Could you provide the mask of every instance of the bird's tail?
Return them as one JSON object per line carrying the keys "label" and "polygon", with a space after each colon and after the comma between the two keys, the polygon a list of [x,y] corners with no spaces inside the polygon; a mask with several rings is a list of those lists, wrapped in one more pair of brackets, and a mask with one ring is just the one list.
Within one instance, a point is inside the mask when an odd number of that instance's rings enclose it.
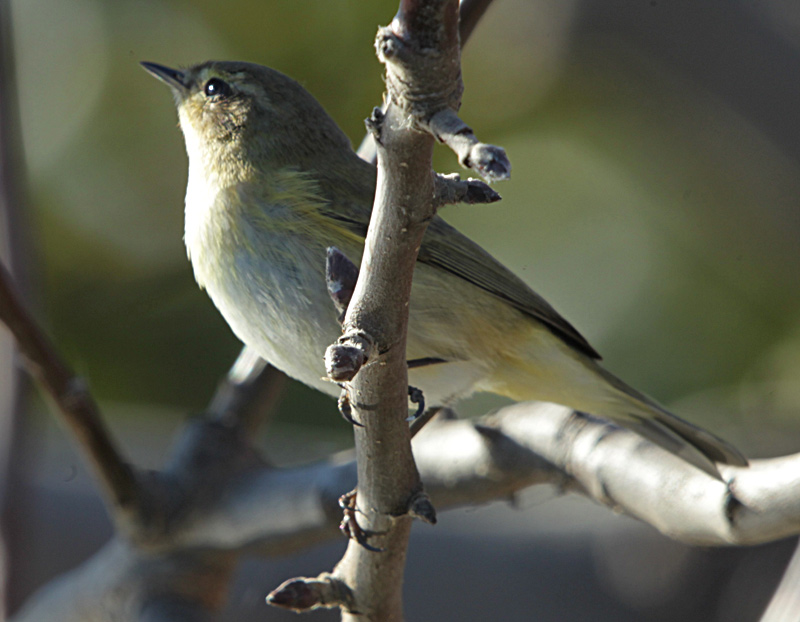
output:
{"label": "bird's tail", "polygon": [[672,435],[676,436],[700,451],[703,455],[713,462],[738,466],[748,466],[747,459],[734,447],[726,441],[707,431],[674,415],[652,399],[634,389],[596,363],[590,362],[596,371],[615,389],[628,397],[631,409],[631,416],[642,418],[655,424],[659,431],[666,430]]}
{"label": "bird's tail", "polygon": [[[718,479],[720,475],[714,463],[747,466],[747,460],[736,448],[711,433],[676,416],[654,401],[631,387],[592,360],[582,359],[577,367],[583,367],[582,374],[574,366],[569,370],[573,382],[562,385],[563,389],[549,399],[538,389],[531,389],[529,383],[537,374],[516,375],[517,382],[503,382],[504,390],[496,391],[518,400],[535,399],[555,402],[582,411],[609,419],[637,433]],[[579,375],[587,374],[582,378],[575,378],[576,371]]]}

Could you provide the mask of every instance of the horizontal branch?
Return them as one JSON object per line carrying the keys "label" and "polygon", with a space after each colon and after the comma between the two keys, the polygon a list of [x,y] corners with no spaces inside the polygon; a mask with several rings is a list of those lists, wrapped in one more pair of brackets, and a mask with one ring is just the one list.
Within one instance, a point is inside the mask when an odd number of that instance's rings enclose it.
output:
{"label": "horizontal branch", "polygon": [[[522,403],[508,406],[486,420],[486,426],[497,439],[492,444],[502,443],[499,462],[543,460],[551,466],[551,481],[646,522],[671,538],[686,543],[707,546],[757,544],[800,533],[800,454],[751,462],[749,468],[718,465],[725,481],[715,479],[634,433],[610,423],[551,404]],[[417,461],[434,500],[438,491],[427,475],[435,466],[425,463],[420,452]],[[430,451],[448,454],[441,438]],[[505,484],[513,487],[506,470]],[[514,445],[519,446],[514,453],[509,450]]]}
{"label": "horizontal branch", "polygon": [[[554,484],[559,490],[575,492],[648,523],[673,539],[697,545],[757,544],[800,533],[800,454],[752,462],[750,467],[720,467],[726,483],[711,477],[626,429],[552,404],[524,403],[509,406],[479,420],[435,419],[414,438],[414,452],[426,490],[439,509],[476,505],[512,498],[516,493],[538,484]],[[248,460],[225,460],[232,468],[226,482],[210,482],[214,491],[224,487],[225,494],[201,495],[195,508],[180,512],[181,518],[170,523],[170,548],[161,556],[114,540],[85,565],[53,583],[31,599],[31,607],[14,622],[57,618],[66,621],[86,619],[85,610],[72,611],[113,597],[114,590],[133,591],[155,579],[163,583],[162,571],[173,564],[178,574],[176,586],[188,583],[178,578],[206,572],[211,563],[218,577],[238,552],[247,551],[266,555],[289,554],[338,536],[339,496],[356,484],[356,466],[349,451],[324,461],[296,468],[278,469]],[[217,421],[207,420],[208,433],[218,437],[222,432]],[[207,551],[207,555],[192,561],[191,551]]]}
{"label": "horizontal branch", "polygon": [[[414,439],[414,454],[427,491],[438,508],[472,505],[505,499],[535,484],[554,484],[563,490],[578,493],[648,523],[669,537],[689,544],[714,545],[757,544],[800,533],[800,454],[766,460],[755,460],[746,468],[720,466],[726,482],[718,481],[632,432],[607,422],[551,404],[525,403],[508,406],[491,416],[474,421],[458,420],[433,421]],[[355,466],[346,453],[327,461],[294,469],[256,471],[239,482],[219,505],[206,509],[205,518],[183,537],[195,546],[254,547],[266,554],[289,549],[333,535],[340,516],[336,499],[355,483]]]}

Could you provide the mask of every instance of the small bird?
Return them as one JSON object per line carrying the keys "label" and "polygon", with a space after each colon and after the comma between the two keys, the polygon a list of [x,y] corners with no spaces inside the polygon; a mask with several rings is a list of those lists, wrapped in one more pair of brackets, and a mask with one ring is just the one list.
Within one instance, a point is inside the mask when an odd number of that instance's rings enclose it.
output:
{"label": "small bird", "polygon": [[[179,70],[144,61],[144,68],[172,88],[189,161],[185,211],[185,243],[197,283],[205,289],[238,338],[277,368],[308,385],[335,396],[340,387],[325,380],[324,351],[341,333],[337,312],[328,295],[325,278],[326,248],[335,246],[356,263],[360,261],[375,191],[377,168],[356,156],[346,136],[309,92],[291,78],[275,70],[251,63],[214,61]],[[410,302],[407,359],[434,359],[438,363],[409,369],[409,382],[420,389],[428,406],[447,405],[476,391],[492,392],[517,399],[553,402],[616,421],[719,478],[714,462],[744,466],[748,461],[730,444],[675,416],[601,367],[598,354],[580,333],[535,292],[479,246],[437,216],[429,226],[419,252]]]}

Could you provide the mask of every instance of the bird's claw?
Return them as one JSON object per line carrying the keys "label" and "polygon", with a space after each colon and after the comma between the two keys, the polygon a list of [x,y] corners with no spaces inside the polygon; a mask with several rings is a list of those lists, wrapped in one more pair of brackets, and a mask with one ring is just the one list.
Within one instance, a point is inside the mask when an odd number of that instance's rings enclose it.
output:
{"label": "bird's claw", "polygon": [[338,383],[342,391],[337,403],[339,411],[343,418],[352,425],[358,427],[364,427],[364,425],[353,418],[353,411],[348,390],[344,383]]}
{"label": "bird's claw", "polygon": [[354,540],[361,546],[367,550],[373,552],[382,552],[385,550],[369,544],[368,539],[376,534],[361,528],[357,521],[356,516],[360,511],[356,505],[356,501],[357,490],[355,489],[340,497],[338,502],[343,511],[343,517],[339,526],[340,531],[349,539]]}
{"label": "bird's claw", "polygon": [[423,392],[419,389],[410,385],[408,388],[409,401],[413,404],[417,404],[417,409],[415,413],[406,418],[406,422],[412,422],[418,419],[423,413],[425,409],[425,402]]}

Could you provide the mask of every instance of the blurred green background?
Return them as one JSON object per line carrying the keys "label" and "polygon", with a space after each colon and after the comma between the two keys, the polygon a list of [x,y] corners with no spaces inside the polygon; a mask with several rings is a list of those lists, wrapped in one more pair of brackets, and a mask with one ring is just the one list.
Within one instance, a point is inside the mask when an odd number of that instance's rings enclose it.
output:
{"label": "blurred green background", "polygon": [[[497,187],[505,200],[490,207],[449,207],[442,214],[510,266],[581,330],[605,358],[607,366],[635,386],[758,454],[788,450],[782,429],[800,422],[800,128],[799,124],[800,8],[792,2],[497,0],[462,57],[466,87],[462,115],[483,140],[505,146],[513,162],[513,180]],[[393,16],[397,1],[289,0],[216,2],[209,0],[16,0],[11,2],[25,154],[28,168],[35,252],[39,260],[45,320],[59,346],[110,410],[129,412],[151,405],[180,417],[203,408],[240,346],[194,280],[182,244],[182,214],[187,162],[170,93],[139,68],[140,59],[176,66],[211,59],[241,59],[267,64],[294,76],[316,95],[357,145],[363,135],[363,120],[382,95],[381,69],[371,47],[376,28]],[[330,400],[291,383],[278,423],[325,425],[344,435],[349,433]],[[440,149],[437,170],[459,170],[453,156]],[[480,397],[465,412],[482,412],[494,403]]]}
{"label": "blurred green background", "polygon": [[[506,146],[514,167],[511,181],[497,186],[505,200],[492,206],[446,208],[442,214],[509,265],[575,325],[604,356],[607,366],[630,383],[734,442],[752,457],[799,450],[800,409],[800,2],[786,0],[496,0],[465,51],[463,117],[484,141]],[[314,0],[10,0],[30,202],[29,221],[40,316],[71,364],[88,379],[115,432],[137,464],[156,467],[166,453],[170,435],[189,413],[200,411],[241,347],[193,279],[181,237],[187,162],[169,91],[139,68],[141,59],[174,66],[210,59],[239,59],[268,64],[295,77],[319,98],[357,146],[364,132],[363,120],[382,97],[381,69],[371,48],[374,34],[396,11],[397,1]],[[756,620],[791,552],[786,543],[745,550],[701,551],[670,542],[645,527],[574,497],[544,504],[554,493],[539,488],[516,502],[528,511],[512,512],[502,506],[444,514],[437,530],[415,530],[408,575],[409,619],[429,619],[432,606],[446,607],[452,619],[496,619],[502,601],[505,620],[528,620],[534,607],[541,620]],[[35,410],[18,453],[29,483],[14,503],[16,530],[12,601],[19,604],[33,588],[85,558],[111,534],[94,485],[49,415]],[[331,400],[290,382],[266,451],[276,463],[300,460],[349,442],[351,434]],[[292,572],[274,561],[246,563],[225,619],[283,619],[262,609],[264,592],[288,576],[331,568],[342,542],[296,560]],[[479,396],[459,410],[482,414],[499,402]],[[459,169],[452,155],[440,148],[435,166],[443,173]]]}

